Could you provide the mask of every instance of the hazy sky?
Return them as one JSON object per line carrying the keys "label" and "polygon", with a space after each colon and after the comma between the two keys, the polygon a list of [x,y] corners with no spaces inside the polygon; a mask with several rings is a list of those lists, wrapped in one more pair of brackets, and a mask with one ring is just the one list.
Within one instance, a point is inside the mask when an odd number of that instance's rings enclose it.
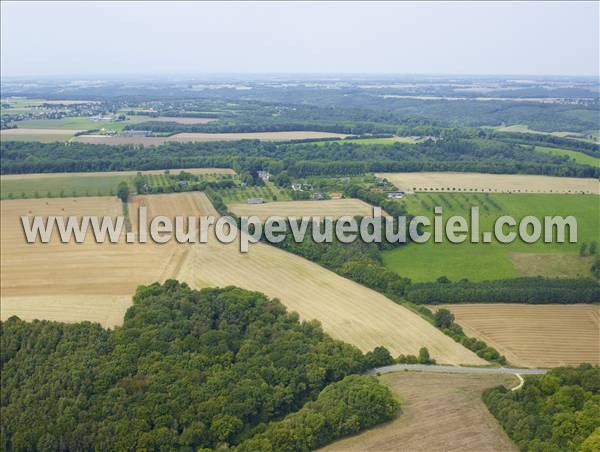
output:
{"label": "hazy sky", "polygon": [[1,2],[1,51],[2,75],[78,75],[254,72],[331,72],[420,74],[516,74],[599,75],[600,2],[550,2],[412,3],[369,2],[361,3],[278,3],[104,2]]}

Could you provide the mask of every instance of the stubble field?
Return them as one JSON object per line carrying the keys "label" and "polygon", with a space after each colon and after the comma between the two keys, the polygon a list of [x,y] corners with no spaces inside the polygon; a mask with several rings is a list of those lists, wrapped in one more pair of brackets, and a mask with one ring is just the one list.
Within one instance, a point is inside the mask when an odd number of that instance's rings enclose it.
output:
{"label": "stubble field", "polygon": [[441,451],[502,452],[518,450],[482,402],[481,397],[484,390],[501,384],[513,388],[518,382],[514,375],[488,375],[444,374],[421,372],[399,372],[386,374],[379,377],[380,381],[388,386],[401,399],[402,411],[398,417],[390,422],[334,443],[321,450],[328,451],[353,452],[412,451]]}
{"label": "stubble field", "polygon": [[263,221],[269,217],[275,217],[286,218],[292,216],[299,218],[303,216],[330,216],[335,219],[345,215],[356,216],[364,216],[373,215],[373,207],[370,205],[358,199],[337,199],[333,200],[311,201],[293,201],[271,202],[260,204],[237,203],[229,205],[230,210],[239,216],[249,216],[254,215],[259,217]]}
{"label": "stubble field", "polygon": [[409,192],[458,192],[521,193],[571,193],[600,194],[600,183],[597,179],[593,179],[528,175],[489,174],[477,173],[426,172],[418,173],[378,173],[377,176],[387,179],[401,190]]}
{"label": "stubble field", "polygon": [[[96,244],[89,240],[84,244],[61,244],[56,242],[46,245],[25,243],[18,220],[19,215],[84,215],[116,215],[121,209],[115,198],[85,198],[86,205],[80,198],[25,201],[2,201],[2,319],[14,314],[27,319],[42,318],[60,320],[63,307],[65,321],[97,320],[107,326],[118,324],[130,302],[124,297],[132,294],[137,285],[174,277],[196,287],[236,285],[247,289],[260,291],[278,299],[305,320],[318,319],[329,334],[336,338],[353,344],[365,351],[384,344],[393,354],[417,354],[420,347],[425,346],[439,362],[454,364],[482,364],[486,363],[418,316],[381,295],[297,256],[264,244],[255,244],[247,254],[239,254],[238,243],[220,244],[212,236],[206,244],[176,245],[174,241],[167,244]],[[150,215],[207,215],[216,213],[203,193],[184,193],[173,195],[136,196],[129,205],[134,232],[137,226],[136,207],[146,205]],[[91,310],[85,297],[104,298],[104,304]],[[114,297],[122,297],[118,308],[114,309]]]}
{"label": "stubble field", "polygon": [[457,322],[463,327],[467,335],[482,339],[506,356],[511,365],[530,367],[553,367],[578,364],[585,362],[600,365],[600,305],[526,305],[504,304],[461,304],[443,306],[451,311],[456,317]]}

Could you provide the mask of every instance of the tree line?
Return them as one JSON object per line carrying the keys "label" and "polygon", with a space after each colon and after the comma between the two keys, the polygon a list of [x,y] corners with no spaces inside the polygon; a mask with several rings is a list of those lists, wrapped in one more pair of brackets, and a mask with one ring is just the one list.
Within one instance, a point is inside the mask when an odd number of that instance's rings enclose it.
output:
{"label": "tree line", "polygon": [[443,277],[434,282],[428,283],[414,283],[406,287],[405,294],[406,298],[412,302],[418,304],[486,303],[559,304],[596,303],[600,302],[600,285],[593,278],[563,278],[529,277],[476,282],[466,280],[451,282]]}
{"label": "tree line", "polygon": [[578,177],[600,177],[600,168],[578,164],[568,157],[535,152],[532,147],[479,139],[466,139],[450,135],[437,141],[430,140],[417,144],[368,145],[330,141],[322,143],[275,143],[246,140],[238,142],[168,143],[158,146],[89,144],[85,143],[36,143],[3,141],[0,145],[1,174],[13,174],[43,172],[75,172],[164,169],[201,167],[232,168],[238,172],[247,171],[267,170],[276,175],[285,170],[290,177],[299,178],[312,175],[342,175],[347,176],[371,172],[424,171],[459,171],[497,173],[514,173]]}

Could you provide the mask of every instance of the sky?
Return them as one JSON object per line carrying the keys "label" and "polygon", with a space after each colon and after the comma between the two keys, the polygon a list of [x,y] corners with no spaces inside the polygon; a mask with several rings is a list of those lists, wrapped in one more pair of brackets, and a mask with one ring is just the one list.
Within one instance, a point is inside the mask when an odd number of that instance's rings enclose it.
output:
{"label": "sky", "polygon": [[13,2],[1,1],[1,75],[8,76],[95,75],[241,73],[346,73],[449,74],[599,75],[600,62],[600,2],[417,2],[413,3],[371,2],[226,2],[220,3],[164,2]]}

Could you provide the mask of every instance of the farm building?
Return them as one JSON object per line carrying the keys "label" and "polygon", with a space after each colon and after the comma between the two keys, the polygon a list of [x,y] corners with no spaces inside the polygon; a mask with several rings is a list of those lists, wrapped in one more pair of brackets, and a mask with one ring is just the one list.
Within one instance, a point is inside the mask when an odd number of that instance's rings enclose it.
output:
{"label": "farm building", "polygon": [[403,198],[405,196],[405,192],[401,191],[389,191],[391,192],[386,192],[388,198],[392,198],[397,199]]}
{"label": "farm building", "polygon": [[325,198],[324,194],[320,192],[317,192],[312,194],[312,199],[317,200],[324,200]]}
{"label": "farm building", "polygon": [[249,204],[263,204],[264,202],[263,198],[249,198],[247,202]]}
{"label": "farm building", "polygon": [[342,193],[340,192],[333,192],[329,195],[331,199],[342,199]]}
{"label": "farm building", "polygon": [[261,179],[265,182],[269,181],[271,177],[271,173],[267,171],[261,170],[260,169],[257,173],[258,177]]}

